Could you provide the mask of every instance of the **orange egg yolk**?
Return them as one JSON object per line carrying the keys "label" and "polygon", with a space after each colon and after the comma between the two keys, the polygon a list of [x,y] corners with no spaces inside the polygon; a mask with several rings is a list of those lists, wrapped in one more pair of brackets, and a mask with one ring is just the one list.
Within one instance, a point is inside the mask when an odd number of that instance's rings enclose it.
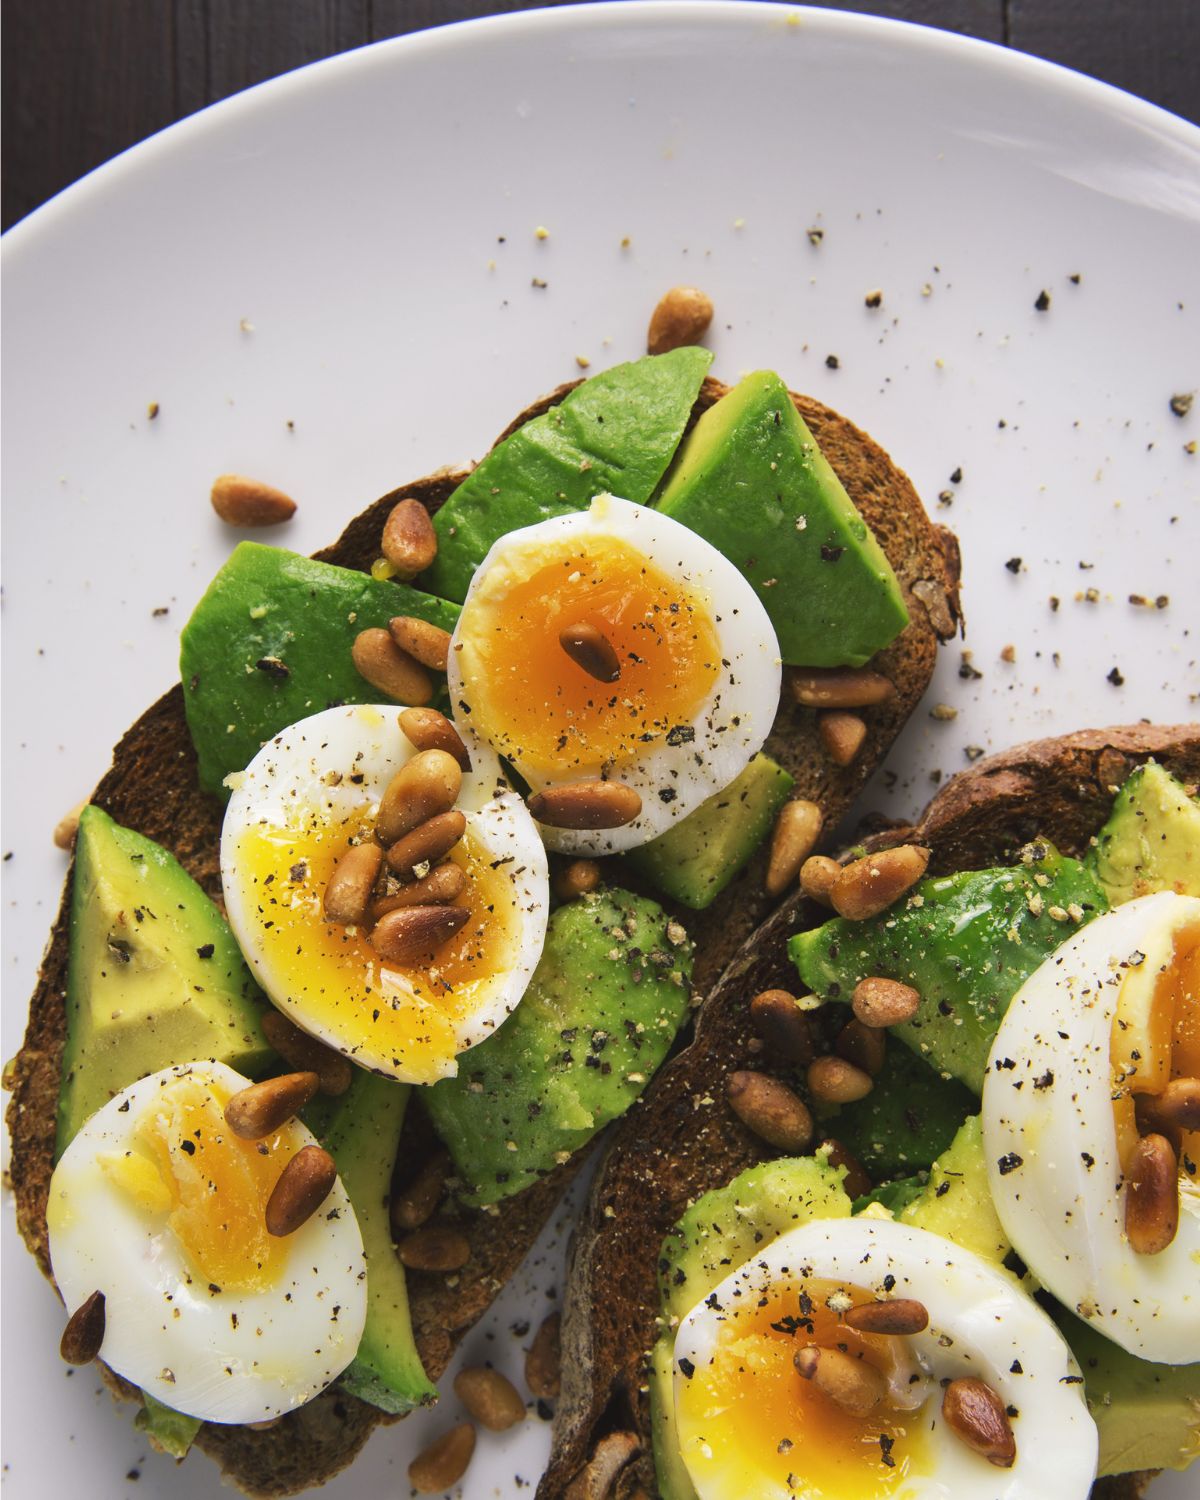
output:
{"label": "orange egg yolk", "polygon": [[[714,1361],[696,1368],[691,1379],[675,1382],[681,1448],[694,1477],[709,1476],[713,1490],[754,1500],[786,1494],[800,1500],[882,1500],[908,1488],[906,1482],[932,1470],[924,1407],[902,1411],[885,1402],[866,1417],[848,1413],[795,1370],[794,1355],[807,1344],[836,1347],[868,1360],[886,1375],[892,1372],[901,1339],[856,1334],[824,1302],[839,1286],[813,1279],[800,1293],[795,1287],[770,1291],[761,1304],[740,1309],[723,1324]],[[845,1287],[856,1303],[875,1300],[870,1292]]]}
{"label": "orange egg yolk", "polygon": [[[721,665],[719,641],[708,601],[662,571],[634,547],[616,537],[591,536],[526,554],[508,554],[484,578],[464,611],[459,664],[472,725],[500,751],[539,773],[619,767],[674,731],[686,735],[715,684]],[[592,677],[561,647],[560,633],[582,623],[595,627],[609,642],[621,667],[619,681],[609,684]]]}
{"label": "orange egg yolk", "polygon": [[472,913],[462,929],[433,953],[409,965],[384,964],[363,930],[333,923],[324,917],[323,896],[334,869],[352,836],[369,836],[370,824],[365,812],[336,827],[325,816],[297,806],[286,824],[248,828],[237,841],[236,864],[256,890],[263,960],[272,977],[286,985],[287,1000],[307,1028],[334,1040],[338,1047],[352,1056],[365,1049],[424,1082],[442,1077],[457,1051],[456,1028],[490,999],[496,980],[513,966],[519,939],[520,917],[513,882],[470,830],[449,857],[465,869],[468,884],[455,902]]}

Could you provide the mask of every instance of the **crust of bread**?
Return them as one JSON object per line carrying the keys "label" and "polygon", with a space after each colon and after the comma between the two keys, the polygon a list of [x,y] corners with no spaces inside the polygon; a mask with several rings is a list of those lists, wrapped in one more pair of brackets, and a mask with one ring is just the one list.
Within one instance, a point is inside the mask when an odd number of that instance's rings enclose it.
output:
{"label": "crust of bread", "polygon": [[[815,714],[784,701],[767,747],[796,777],[795,793],[821,805],[832,827],[884,756],[929,682],[939,641],[952,637],[960,624],[958,544],[951,533],[930,523],[910,482],[873,441],[844,418],[809,398],[794,396],[795,403],[889,557],[901,584],[911,616],[909,627],[872,663],[896,684],[895,700],[866,714],[870,728],[856,763],[841,770],[828,762],[819,744]],[[217,851],[223,807],[200,787],[178,685],[157,701],[124,735],[91,799],[117,820],[168,847],[211,897],[221,899]],[[441,1274],[409,1272],[409,1294],[417,1347],[430,1378],[439,1379],[463,1334],[479,1319],[530,1248],[586,1153],[580,1153],[541,1182],[504,1201],[496,1214],[463,1211],[458,1225],[471,1241],[472,1259],[450,1284]],[[34,994],[23,1048],[12,1069],[13,1095],[7,1114],[13,1145],[11,1173],[19,1230],[44,1273],[50,1277],[45,1217],[64,1036],[69,877]],[[282,1496],[321,1483],[350,1463],[375,1426],[390,1419],[372,1407],[334,1389],[265,1431],[205,1424],[196,1444],[218,1462],[227,1480],[253,1496]],[[694,985],[703,994],[768,909],[761,889],[766,856],[762,853],[706,913],[682,915],[698,938]],[[435,512],[465,476],[465,471],[444,470],[389,492],[355,518],[334,544],[315,555],[322,561],[366,571],[379,555],[382,527],[395,501],[411,495]],[[430,1130],[418,1101],[408,1112],[400,1157],[411,1164],[429,1150]],[[501,436],[556,404],[573,386],[567,384],[528,407]],[[693,421],[727,389],[707,378],[694,409]],[[129,1397],[137,1393],[106,1371],[115,1393]]]}
{"label": "crust of bread", "polygon": [[[613,1432],[633,1433],[639,1448],[608,1494],[656,1493],[644,1372],[645,1358],[657,1334],[656,1260],[659,1244],[690,1202],[707,1190],[727,1184],[742,1170],[774,1154],[737,1119],[726,1103],[725,1078],[733,1069],[762,1068],[748,1014],[748,1000],[764,988],[793,988],[796,975],[785,953],[788,936],[829,916],[797,895],[784,903],[738,952],[701,1007],[692,1043],[663,1069],[611,1138],[575,1232],[562,1326],[563,1374],[550,1465],[538,1491],[538,1500],[572,1496],[601,1440]],[[1036,835],[1048,836],[1065,852],[1081,855],[1110,812],[1114,790],[1135,765],[1153,756],[1185,783],[1200,781],[1200,724],[1170,727],[1126,726],[1031,742],[980,762],[945,784],[916,826],[893,829],[871,841],[878,846],[914,840],[932,849],[931,873],[977,868],[1005,860]],[[1135,1500],[1152,1475],[1126,1475],[1096,1483],[1093,1500]]]}

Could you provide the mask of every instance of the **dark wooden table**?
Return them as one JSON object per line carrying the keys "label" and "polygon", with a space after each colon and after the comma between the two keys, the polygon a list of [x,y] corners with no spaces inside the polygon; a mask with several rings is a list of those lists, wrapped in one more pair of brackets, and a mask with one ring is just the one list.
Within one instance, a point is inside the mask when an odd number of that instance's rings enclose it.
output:
{"label": "dark wooden table", "polygon": [[[529,8],[519,0],[5,0],[3,13],[3,227],[7,227],[109,157],[188,114],[277,74],[365,43],[462,19]],[[1200,0],[861,0],[852,4],[835,2],[829,8],[868,11],[1005,44],[1091,74],[1191,119],[1200,119]]]}

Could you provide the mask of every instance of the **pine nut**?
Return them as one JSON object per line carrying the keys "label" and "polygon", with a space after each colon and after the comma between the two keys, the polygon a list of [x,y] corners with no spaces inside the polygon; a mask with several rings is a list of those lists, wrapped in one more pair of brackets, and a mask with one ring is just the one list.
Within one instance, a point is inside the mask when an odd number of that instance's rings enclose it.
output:
{"label": "pine nut", "polygon": [[838,1056],[825,1056],[816,1059],[809,1067],[807,1077],[809,1091],[815,1099],[822,1103],[840,1104],[853,1103],[867,1096],[873,1088],[873,1081],[870,1075],[860,1068]]}
{"label": "pine nut", "polygon": [[908,891],[922,877],[929,862],[930,851],[920,846],[908,844],[885,850],[854,861],[843,868],[831,891],[831,902],[838,914],[850,920],[864,920],[886,909]]}
{"label": "pine nut", "polygon": [[773,835],[765,884],[766,893],[772,897],[779,896],[795,881],[801,868],[819,837],[823,821],[821,809],[815,803],[802,799],[796,799],[785,804],[778,815]]}
{"label": "pine nut", "polygon": [[401,881],[410,882],[422,878],[427,871],[418,874],[417,870],[426,863],[431,867],[444,858],[463,836],[466,830],[466,818],[460,811],[454,810],[437,815],[410,832],[391,846],[386,855],[388,867]]}
{"label": "pine nut", "polygon": [[286,1237],[302,1227],[320,1207],[332,1189],[337,1176],[337,1168],[333,1158],[318,1145],[306,1145],[289,1160],[276,1183],[266,1206],[265,1216],[268,1233],[276,1237]]}
{"label": "pine nut", "polygon": [[428,820],[452,809],[461,791],[462,771],[456,759],[444,750],[435,749],[418,752],[392,778],[381,800],[376,820],[376,836],[383,845],[389,846]]}
{"label": "pine nut", "polygon": [[433,696],[433,684],[426,671],[397,647],[390,633],[383,628],[370,628],[359,633],[354,640],[351,652],[354,665],[362,677],[374,688],[396,701],[419,705],[427,704]]}
{"label": "pine nut", "polygon": [[750,1004],[750,1014],[753,1025],[770,1050],[781,1060],[793,1063],[806,1064],[813,1059],[813,1044],[811,1030],[806,1014],[797,1007],[795,996],[786,991],[775,989],[761,992],[753,998]]}
{"label": "pine nut", "polygon": [[1151,1134],[1140,1139],[1133,1151],[1127,1172],[1127,1189],[1125,1209],[1125,1231],[1131,1247],[1140,1255],[1154,1255],[1162,1252],[1173,1242],[1178,1228],[1179,1212],[1178,1161],[1170,1143],[1163,1135]]}
{"label": "pine nut", "polygon": [[531,1394],[537,1399],[554,1400],[560,1392],[561,1339],[561,1313],[553,1312],[540,1325],[526,1355],[524,1368],[525,1382]]}
{"label": "pine nut", "polygon": [[839,767],[849,766],[857,757],[866,738],[866,724],[858,715],[842,710],[831,710],[820,715],[818,721],[818,733],[828,758]]}
{"label": "pine nut", "polygon": [[347,1059],[298,1027],[279,1011],[269,1007],[262,1014],[262,1030],[269,1045],[295,1070],[316,1072],[320,1081],[320,1093],[334,1098],[346,1092],[352,1080],[352,1065]]}
{"label": "pine nut", "polygon": [[889,679],[876,672],[863,668],[791,668],[789,679],[794,697],[799,705],[821,709],[846,709],[876,705],[895,697],[895,688]]}
{"label": "pine nut", "polygon": [[59,820],[53,831],[53,843],[58,849],[68,852],[74,847],[81,813],[88,804],[85,800],[79,803]]}
{"label": "pine nut", "polygon": [[454,1391],[470,1415],[487,1430],[496,1432],[505,1431],[525,1419],[526,1413],[525,1404],[514,1386],[500,1371],[481,1366],[462,1369],[453,1381]]}
{"label": "pine nut", "polygon": [[60,1342],[60,1356],[68,1364],[79,1366],[89,1364],[99,1355],[105,1334],[106,1318],[105,1294],[98,1290],[92,1292],[69,1317]]}
{"label": "pine nut", "polygon": [[419,1493],[436,1494],[448,1490],[460,1480],[467,1470],[474,1452],[476,1440],[475,1430],[471,1423],[465,1422],[453,1427],[432,1442],[408,1465],[408,1476],[411,1484]]}
{"label": "pine nut", "polygon": [[596,889],[601,882],[601,869],[596,861],[585,859],[578,859],[570,862],[558,870],[553,879],[554,891],[560,901],[569,902]]}
{"label": "pine nut", "polygon": [[727,1099],[733,1111],[747,1128],[780,1151],[793,1155],[802,1154],[811,1144],[814,1131],[812,1116],[805,1104],[791,1089],[777,1079],[752,1071],[735,1071],[728,1076],[726,1087]]}
{"label": "pine nut", "polygon": [[431,952],[455,935],[470,918],[470,911],[466,907],[437,905],[408,907],[387,912],[376,924],[371,935],[372,946],[386,963],[408,964]]}
{"label": "pine nut", "polygon": [[537,821],[552,827],[576,830],[597,830],[621,827],[634,820],[641,812],[641,796],[633,789],[618,782],[590,779],[573,783],[549,787],[531,797],[528,804],[530,813]]}
{"label": "pine nut", "polygon": [[1161,1115],[1179,1130],[1188,1131],[1200,1130],[1200,1079],[1186,1077],[1171,1080],[1156,1100],[1156,1106]]}
{"label": "pine nut", "polygon": [[404,1238],[397,1244],[397,1252],[402,1263],[410,1269],[426,1271],[457,1271],[469,1261],[471,1254],[470,1243],[462,1233],[445,1226],[426,1224]]}
{"label": "pine nut", "polygon": [[447,1153],[440,1151],[427,1162],[407,1185],[392,1197],[390,1208],[390,1220],[394,1235],[399,1239],[403,1233],[420,1228],[432,1217],[443,1197],[450,1161]]}
{"label": "pine nut", "polygon": [[1016,1455],[1015,1437],[1004,1404],[994,1390],[983,1381],[971,1377],[950,1381],[943,1394],[942,1413],[947,1425],[967,1446],[997,1467],[1008,1468],[1013,1465]]}
{"label": "pine nut", "polygon": [[566,655],[589,676],[602,683],[615,683],[620,679],[621,671],[619,659],[607,637],[595,626],[587,622],[579,622],[559,632],[559,643]]}
{"label": "pine nut", "polygon": [[842,867],[838,861],[827,856],[813,855],[804,861],[800,870],[800,889],[805,896],[827,906],[831,904],[831,892],[833,884],[841,874]]}
{"label": "pine nut", "polygon": [[317,1093],[320,1081],[317,1073],[305,1071],[283,1075],[247,1086],[229,1099],[224,1112],[226,1122],[235,1135],[244,1140],[260,1140],[276,1131],[299,1112]]}
{"label": "pine nut", "polygon": [[451,641],[450,633],[432,623],[416,617],[400,616],[389,620],[389,632],[399,648],[423,666],[442,673],[446,672]]}
{"label": "pine nut", "polygon": [[666,292],[654,309],[648,329],[647,350],[652,355],[666,353],[678,348],[690,346],[698,343],[711,324],[714,310],[712,300],[699,288],[677,285]]}
{"label": "pine nut", "polygon": [[825,1153],[831,1167],[844,1169],[843,1188],[852,1201],[873,1191],[874,1182],[858,1158],[841,1142],[834,1138],[827,1138],[820,1143],[817,1150]]}
{"label": "pine nut", "polygon": [[384,525],[381,542],[381,551],[400,579],[409,580],[432,565],[438,550],[438,538],[429,514],[422,503],[412,497],[400,501],[393,507]]}
{"label": "pine nut", "polygon": [[864,1026],[882,1028],[904,1023],[912,1019],[919,1009],[921,998],[919,992],[912,987],[895,980],[871,976],[859,982],[854,989],[851,1005],[855,1016]]}
{"label": "pine nut", "polygon": [[913,1335],[922,1331],[928,1326],[928,1312],[924,1304],[915,1299],[897,1298],[858,1305],[845,1313],[844,1322],[846,1326],[862,1333],[896,1336]]}
{"label": "pine nut", "polygon": [[353,925],[363,922],[383,860],[383,850],[373,841],[350,846],[335,868],[324,893],[323,906],[325,916],[331,921],[345,925]]}
{"label": "pine nut", "polygon": [[811,1381],[839,1407],[855,1415],[866,1416],[883,1401],[887,1391],[887,1383],[883,1374],[867,1361],[835,1348],[809,1346],[795,1353],[794,1363],[802,1377]]}
{"label": "pine nut", "polygon": [[236,527],[265,527],[279,524],[290,519],[296,510],[296,503],[282,491],[261,481],[234,474],[222,474],[213,482],[210,496],[213,509],[223,522]]}
{"label": "pine nut", "polygon": [[423,707],[403,709],[399,716],[400,727],[409,740],[417,750],[441,749],[452,755],[464,771],[470,771],[471,761],[464,742],[452,722],[437,710]]}
{"label": "pine nut", "polygon": [[840,1057],[853,1064],[872,1077],[878,1077],[882,1071],[886,1056],[886,1041],[884,1033],[880,1030],[868,1027],[854,1018],[843,1027],[835,1041],[835,1050]]}
{"label": "pine nut", "polygon": [[402,887],[399,891],[380,897],[371,904],[369,915],[371,922],[377,922],[389,912],[407,907],[449,904],[457,899],[467,885],[467,877],[461,866],[448,861],[431,870],[429,874],[420,880]]}

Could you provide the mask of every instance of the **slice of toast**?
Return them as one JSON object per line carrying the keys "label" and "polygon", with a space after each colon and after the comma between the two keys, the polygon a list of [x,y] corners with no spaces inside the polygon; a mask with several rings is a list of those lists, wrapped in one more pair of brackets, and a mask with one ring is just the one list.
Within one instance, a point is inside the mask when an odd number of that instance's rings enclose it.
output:
{"label": "slice of toast", "polygon": [[[929,683],[938,643],[953,636],[959,623],[957,542],[951,533],[930,523],[909,480],[868,436],[822,404],[796,395],[797,407],[894,566],[911,616],[909,627],[873,662],[897,687],[893,701],[865,712],[869,733],[858,758],[846,769],[831,765],[820,746],[814,713],[784,698],[767,748],[796,778],[795,795],[818,802],[832,827],[883,757]],[[218,848],[223,808],[197,782],[195,757],[184,717],[182,689],[177,685],[149,709],[122,738],[92,799],[113,818],[168,847],[212,897],[220,899]],[[434,1381],[443,1373],[460,1338],[479,1318],[530,1248],[585,1152],[501,1204],[498,1213],[463,1211],[459,1226],[471,1243],[471,1260],[454,1278],[410,1270],[408,1279],[415,1340],[425,1368]],[[65,1026],[69,879],[30,1008],[25,1043],[12,1071],[13,1098],[6,1114],[12,1138],[12,1179],[19,1231],[49,1277],[45,1214]],[[322,1482],[351,1461],[374,1426],[390,1418],[335,1388],[265,1431],[205,1424],[196,1443],[217,1460],[228,1480],[253,1496],[283,1496]],[[768,909],[762,888],[766,854],[761,852],[706,913],[680,913],[697,942],[694,983],[702,995]],[[316,555],[323,561],[363,571],[378,557],[383,524],[397,499],[413,495],[434,512],[466,475],[446,469],[383,496],[349,524],[337,542]],[[408,1112],[400,1157],[412,1164],[432,1149],[431,1130],[417,1099]],[[574,382],[539,400],[518,416],[501,437],[561,400]],[[727,391],[720,383],[706,378],[692,420]],[[129,1397],[134,1390],[112,1376],[113,1389]]]}
{"label": "slice of toast", "polygon": [[[794,989],[796,976],[785,949],[788,936],[830,914],[795,894],[746,943],[704,1001],[691,1045],[664,1068],[612,1136],[575,1234],[563,1320],[562,1392],[556,1415],[551,1463],[538,1491],[538,1500],[598,1500],[656,1493],[644,1372],[646,1356],[658,1332],[657,1256],[662,1240],[690,1202],[774,1153],[739,1121],[726,1102],[725,1078],[732,1070],[763,1067],[747,1011],[750,998],[766,988]],[[1080,855],[1111,812],[1114,791],[1137,764],[1152,756],[1186,784],[1200,780],[1200,724],[1173,727],[1129,726],[1036,741],[979,762],[944,786],[915,827],[895,829],[870,841],[874,847],[913,840],[932,849],[931,874],[1003,863],[1035,835],[1049,838],[1064,852]],[[1097,1482],[1093,1500],[1134,1500],[1150,1476],[1129,1475]]]}

